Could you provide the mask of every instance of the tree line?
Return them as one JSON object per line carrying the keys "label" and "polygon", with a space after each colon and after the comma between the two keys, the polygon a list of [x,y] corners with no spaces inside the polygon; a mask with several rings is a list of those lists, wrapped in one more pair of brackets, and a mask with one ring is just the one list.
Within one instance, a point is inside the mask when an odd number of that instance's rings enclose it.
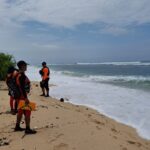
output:
{"label": "tree line", "polygon": [[14,56],[9,54],[1,53],[0,54],[0,80],[5,80],[7,73],[8,68],[11,66],[15,66],[16,64],[16,62]]}

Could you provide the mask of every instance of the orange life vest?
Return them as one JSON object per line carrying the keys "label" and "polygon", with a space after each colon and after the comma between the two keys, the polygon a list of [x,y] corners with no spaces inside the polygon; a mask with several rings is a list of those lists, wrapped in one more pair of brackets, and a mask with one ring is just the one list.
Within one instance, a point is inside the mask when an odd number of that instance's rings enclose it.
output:
{"label": "orange life vest", "polygon": [[43,67],[45,68],[42,68],[43,75],[42,76],[42,80],[47,80],[45,79],[49,78],[49,76],[50,72],[48,67]]}

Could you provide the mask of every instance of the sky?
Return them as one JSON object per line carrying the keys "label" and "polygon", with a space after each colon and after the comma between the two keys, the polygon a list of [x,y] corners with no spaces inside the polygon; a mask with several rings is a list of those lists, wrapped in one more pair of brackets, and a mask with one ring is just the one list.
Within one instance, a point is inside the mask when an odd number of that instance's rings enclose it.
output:
{"label": "sky", "polygon": [[93,63],[98,62],[123,61],[133,61],[150,60],[150,0],[0,0],[0,52],[8,53],[13,55],[17,61],[22,59],[25,60],[31,64],[36,64],[45,61],[49,63],[62,63],[89,62]]}

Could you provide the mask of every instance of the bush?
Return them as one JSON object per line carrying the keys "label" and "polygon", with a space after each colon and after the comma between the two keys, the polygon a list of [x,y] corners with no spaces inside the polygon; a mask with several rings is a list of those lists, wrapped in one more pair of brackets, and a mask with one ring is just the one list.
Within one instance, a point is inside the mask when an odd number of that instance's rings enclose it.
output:
{"label": "bush", "polygon": [[8,67],[13,66],[17,65],[16,64],[16,62],[13,56],[8,54],[0,53],[0,80],[5,80],[7,73]]}

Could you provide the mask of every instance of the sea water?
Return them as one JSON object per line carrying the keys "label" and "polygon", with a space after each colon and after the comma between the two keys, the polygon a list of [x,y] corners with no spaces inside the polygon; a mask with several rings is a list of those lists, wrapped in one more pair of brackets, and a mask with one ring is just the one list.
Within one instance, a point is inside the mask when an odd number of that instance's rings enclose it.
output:
{"label": "sea water", "polygon": [[[49,65],[51,71],[50,80],[50,84],[57,85],[50,88],[50,94],[51,96],[59,99],[63,97],[65,99],[75,104],[84,105],[88,106],[95,109],[100,112],[120,122],[134,127],[141,136],[147,139],[150,139],[150,63],[146,62],[110,62],[108,63],[87,63],[65,64],[54,64]],[[36,66],[29,66],[27,74],[31,80],[36,81],[40,81],[41,79],[39,72],[40,67]]]}

